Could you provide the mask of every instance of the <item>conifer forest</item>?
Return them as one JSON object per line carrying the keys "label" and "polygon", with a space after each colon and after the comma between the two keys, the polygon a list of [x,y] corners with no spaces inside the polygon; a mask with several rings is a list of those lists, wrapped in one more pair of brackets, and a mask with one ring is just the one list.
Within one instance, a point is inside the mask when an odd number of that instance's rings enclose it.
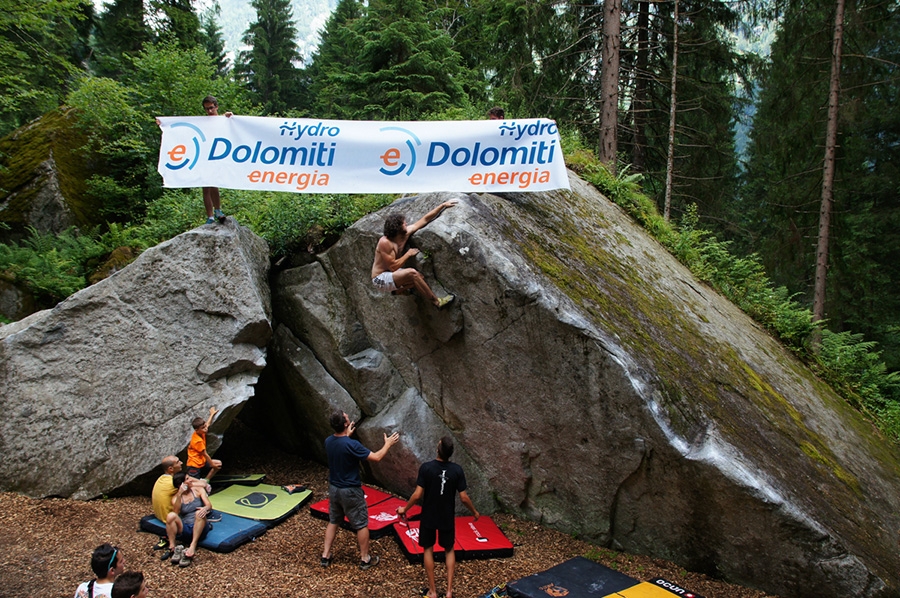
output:
{"label": "conifer forest", "polygon": [[[900,17],[899,0],[598,0],[590,3],[553,0],[332,0],[314,45],[302,44],[298,32],[308,14],[285,0],[248,0],[254,18],[241,24],[240,45],[228,49],[222,28],[231,16],[216,3],[187,0],[0,0],[0,136],[5,138],[37,119],[75,118],[86,170],[83,180],[72,183],[96,215],[95,239],[118,234],[117,244],[128,244],[129,226],[143,222],[191,222],[202,214],[182,215],[180,192],[164,190],[156,169],[160,141],[155,115],[202,115],[201,98],[214,94],[222,108],[238,114],[360,120],[483,119],[492,106],[502,106],[508,119],[544,117],[558,122],[566,147],[589,153],[615,184],[636,186],[667,222],[733,257],[728,259],[768,278],[767,289],[810,313],[810,321],[843,338],[854,366],[875,374],[883,401],[868,406],[900,427],[900,163]],[[289,204],[279,197],[265,199],[275,216],[255,227],[279,251],[323,242],[278,227],[302,219],[329,233],[382,204],[377,199],[323,200],[305,196]],[[15,252],[41,240],[11,235],[0,253],[0,272],[14,270]],[[0,204],[11,185],[10,144],[0,143]],[[848,393],[864,394],[868,374],[852,375]],[[239,207],[245,196],[223,192],[223,200]]]}

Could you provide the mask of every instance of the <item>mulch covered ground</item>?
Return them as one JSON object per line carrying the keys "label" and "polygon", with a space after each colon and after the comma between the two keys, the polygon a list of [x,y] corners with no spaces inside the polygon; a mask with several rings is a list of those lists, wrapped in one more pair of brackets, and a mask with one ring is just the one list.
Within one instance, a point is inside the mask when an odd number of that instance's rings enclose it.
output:
{"label": "mulch covered ground", "polygon": [[[146,495],[84,502],[64,499],[32,499],[11,493],[0,493],[0,598],[71,597],[79,583],[92,578],[89,565],[91,550],[106,541],[118,546],[124,555],[126,569],[142,570],[149,581],[151,597],[232,598],[259,596],[402,598],[419,596],[426,579],[421,565],[410,565],[391,535],[372,542],[372,552],[382,558],[380,565],[368,571],[359,570],[355,535],[341,530],[334,546],[334,563],[326,570],[319,566],[325,522],[311,517],[306,504],[299,512],[258,539],[224,555],[200,548],[191,567],[183,569],[158,560],[160,553],[153,550],[157,537],[137,530],[140,518],[151,512],[148,487]],[[514,580],[543,570],[575,556],[585,556],[643,581],[659,575],[708,598],[773,598],[763,592],[723,583],[658,559],[620,553],[591,545],[511,515],[499,514],[492,516],[516,547],[513,558],[460,561],[457,566],[455,597],[478,598],[500,582]],[[267,484],[306,483],[313,491],[313,502],[326,496],[327,471],[323,466],[286,454],[258,440],[247,442],[251,433],[236,424],[218,455],[225,463],[224,473],[265,473]],[[439,581],[444,574],[442,563],[436,567]]]}

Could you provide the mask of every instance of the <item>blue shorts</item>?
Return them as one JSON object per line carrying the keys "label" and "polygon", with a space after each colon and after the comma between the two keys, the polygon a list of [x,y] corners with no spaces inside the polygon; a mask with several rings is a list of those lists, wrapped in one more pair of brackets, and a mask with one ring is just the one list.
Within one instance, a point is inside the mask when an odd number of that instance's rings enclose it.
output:
{"label": "blue shorts", "polygon": [[339,488],[333,485],[329,485],[329,522],[338,525],[342,524],[345,516],[349,521],[351,528],[355,531],[368,527],[368,512],[364,492],[361,487]]}

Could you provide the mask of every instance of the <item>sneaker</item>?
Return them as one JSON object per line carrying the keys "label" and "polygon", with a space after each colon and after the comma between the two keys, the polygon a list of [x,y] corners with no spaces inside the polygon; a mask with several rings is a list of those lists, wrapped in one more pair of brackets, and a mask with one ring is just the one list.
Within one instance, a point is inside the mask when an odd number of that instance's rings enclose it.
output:
{"label": "sneaker", "polygon": [[370,555],[369,562],[361,561],[359,566],[361,570],[367,570],[375,566],[379,563],[380,559],[377,555]]}
{"label": "sneaker", "polygon": [[214,218],[220,222],[218,223],[224,223],[226,219],[226,217],[224,213],[221,209],[215,209],[214,212]]}
{"label": "sneaker", "polygon": [[182,545],[178,545],[174,550],[173,554],[171,558],[171,565],[179,565],[184,556],[184,548]]}
{"label": "sneaker", "polygon": [[214,522],[218,522],[222,520],[222,513],[212,510],[206,517],[207,522],[213,523]]}
{"label": "sneaker", "polygon": [[442,309],[455,300],[455,295],[449,294],[444,297],[440,299],[437,305],[437,309]]}
{"label": "sneaker", "polygon": [[166,537],[160,537],[159,541],[157,543],[154,547],[153,549],[156,550],[162,550],[167,549],[169,545]]}
{"label": "sneaker", "polygon": [[334,557],[321,557],[320,559],[320,563],[321,567],[326,568],[331,565],[333,558]]}
{"label": "sneaker", "polygon": [[166,549],[162,554],[160,558],[161,561],[165,561],[169,559],[173,556],[174,552],[174,551],[170,549]]}
{"label": "sneaker", "polygon": [[[193,557],[189,557],[185,555],[182,555],[182,556],[178,562],[178,566],[182,568],[185,568],[190,566],[192,562]],[[174,565],[174,560],[173,563]]]}
{"label": "sneaker", "polygon": [[209,217],[206,221],[206,224],[213,224],[215,223],[215,219],[213,217]]}

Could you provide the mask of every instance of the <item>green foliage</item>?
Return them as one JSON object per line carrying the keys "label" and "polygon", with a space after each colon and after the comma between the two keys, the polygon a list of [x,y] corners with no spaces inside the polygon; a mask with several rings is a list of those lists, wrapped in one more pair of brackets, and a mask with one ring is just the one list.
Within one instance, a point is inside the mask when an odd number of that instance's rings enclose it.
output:
{"label": "green foliage", "polygon": [[0,0],[0,137],[31,120],[58,107],[69,80],[78,70],[77,64],[86,41],[80,23],[90,18],[93,5],[85,0],[61,0],[50,2],[39,0]]}
{"label": "green foliage", "polygon": [[258,234],[268,241],[275,255],[284,255],[294,251],[314,251],[334,242],[343,231],[364,215],[387,205],[393,200],[393,196],[379,195],[342,195],[318,194],[300,195],[270,192],[230,191],[228,198],[229,210],[239,221],[244,222]]}
{"label": "green foliage", "polygon": [[200,114],[202,98],[210,94],[217,96],[222,107],[234,112],[253,113],[241,87],[232,80],[217,77],[212,58],[199,46],[184,48],[173,42],[149,44],[135,56],[129,59],[130,69],[122,82],[102,77],[84,77],[78,81],[66,99],[69,104],[78,110],[79,125],[89,136],[88,150],[98,158],[93,173],[87,183],[89,197],[101,204],[100,215],[103,219],[120,222],[127,222],[143,217],[147,204],[162,195],[162,180],[156,170],[160,133],[155,121],[155,116]]}
{"label": "green foliage", "polygon": [[[597,161],[592,152],[582,147],[577,136],[563,136],[562,145],[567,151],[567,165],[622,207],[696,275],[732,301],[753,318],[772,332],[788,347],[818,372],[850,403],[872,418],[881,430],[895,441],[900,441],[900,372],[889,373],[875,342],[862,340],[862,335],[847,332],[833,333],[814,322],[811,311],[798,303],[785,287],[775,287],[757,254],[740,257],[731,252],[731,242],[717,240],[712,233],[698,227],[699,219],[696,206],[689,206],[679,226],[672,225],[660,217],[653,202],[640,192],[637,178],[624,172],[616,177]],[[811,351],[813,335],[822,336],[817,351]]]}
{"label": "green foliage", "polygon": [[300,107],[302,103],[302,95],[300,71],[295,65],[303,61],[296,43],[297,32],[289,0],[250,0],[258,19],[250,25],[243,36],[243,42],[249,46],[249,50],[241,51],[235,71],[252,95],[255,103],[260,104],[264,114],[283,114],[290,110]]}
{"label": "green foliage", "polygon": [[3,272],[15,282],[21,284],[35,295],[39,303],[52,305],[84,287],[86,283],[86,261],[103,254],[103,248],[92,236],[80,235],[72,228],[60,234],[43,234],[31,228],[29,237],[20,244],[0,245],[0,272]]}
{"label": "green foliage", "polygon": [[105,5],[98,18],[95,33],[95,39],[98,52],[92,64],[97,75],[118,76],[127,68],[128,58],[136,55],[148,43],[153,39],[153,33],[150,28],[143,0],[115,0]]}
{"label": "green foliage", "polygon": [[[202,224],[205,220],[200,189],[186,190],[167,190],[157,199],[149,203],[146,218],[128,225],[109,224],[106,231],[80,234],[73,228],[59,235],[42,234],[31,228],[28,238],[21,243],[0,244],[0,273],[34,293],[42,305],[50,306],[86,286],[93,271],[115,248],[129,247],[139,252]],[[230,215],[267,240],[275,257],[296,251],[314,251],[334,242],[344,230],[360,218],[391,203],[395,197],[384,195],[299,195],[282,193],[223,190],[223,206]]]}
{"label": "green foliage", "polygon": [[216,76],[216,67],[212,59],[203,48],[195,47],[186,49],[171,43],[160,43],[147,46],[132,62],[133,68],[126,80],[132,91],[136,107],[142,112],[144,130],[158,143],[159,131],[154,122],[155,116],[173,116],[202,115],[202,99],[209,94],[218,98],[221,114],[226,110],[242,114],[252,114],[251,105],[244,90],[233,80]]}
{"label": "green foliage", "polygon": [[355,119],[416,120],[429,113],[436,113],[466,103],[464,90],[459,81],[464,77],[459,54],[454,50],[452,40],[445,32],[436,30],[428,21],[422,0],[376,0],[370,3],[367,11],[351,0],[345,0],[324,32],[320,51],[314,57],[309,72],[311,76],[310,96],[314,99],[314,113],[324,117]]}
{"label": "green foliage", "polygon": [[869,414],[895,442],[900,441],[900,372],[888,372],[874,341],[864,341],[862,335],[848,332],[835,333],[823,329],[818,354],[819,369],[825,378],[858,408]]}
{"label": "green foliage", "polygon": [[143,121],[147,119],[134,105],[135,94],[133,90],[111,79],[99,77],[85,77],[67,97],[68,103],[78,110],[79,127],[88,134],[88,144],[84,149],[96,155],[99,160],[95,173],[87,181],[88,196],[101,204],[101,216],[115,220],[128,219],[134,212],[143,212],[143,203],[146,199],[145,188],[146,165],[154,154],[146,135]]}
{"label": "green foliage", "polygon": [[147,209],[146,216],[143,222],[132,224],[141,231],[137,234],[149,247],[171,238],[196,226],[205,220],[205,213],[203,209],[202,190],[198,189],[179,189],[175,190],[165,190],[159,198],[149,203]]}
{"label": "green foliage", "polygon": [[[845,23],[833,212],[831,221],[825,311],[830,327],[837,331],[852,330],[880,343],[889,369],[900,369],[900,338],[890,330],[900,322],[900,295],[895,291],[900,274],[900,196],[896,182],[900,179],[900,80],[897,67],[900,62],[900,6],[864,0],[847,5]],[[737,205],[742,216],[733,236],[742,251],[759,253],[772,279],[811,301],[822,189],[825,128],[834,19],[834,2],[813,0],[799,4],[787,4],[772,49],[771,60],[758,79],[760,90],[753,126],[748,169]]]}

